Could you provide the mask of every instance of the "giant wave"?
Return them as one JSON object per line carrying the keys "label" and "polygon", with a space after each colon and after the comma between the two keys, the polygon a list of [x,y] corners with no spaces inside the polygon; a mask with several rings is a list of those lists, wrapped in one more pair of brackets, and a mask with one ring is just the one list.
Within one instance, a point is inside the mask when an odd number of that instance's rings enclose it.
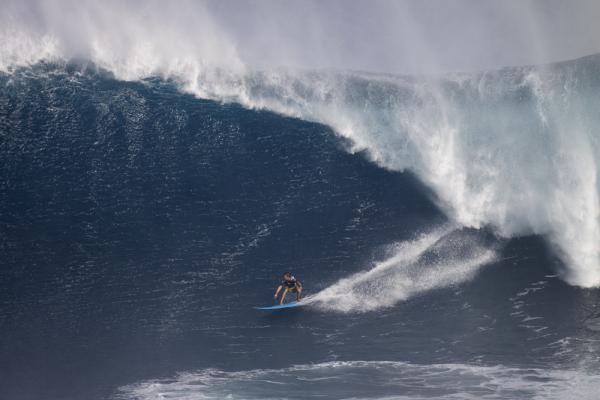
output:
{"label": "giant wave", "polygon": [[[107,29],[118,12],[107,13],[98,7],[83,16],[77,6],[70,10],[74,18],[87,18],[94,12],[94,20],[88,20],[83,35],[74,35],[72,30],[60,27],[56,16],[49,18],[41,28],[24,27],[14,13],[5,18],[1,34],[0,69],[9,73],[20,67],[46,61],[62,63],[75,58],[83,58],[125,80],[139,80],[156,76],[176,81],[182,90],[200,97],[225,102],[236,102],[250,108],[263,109],[328,125],[338,134],[351,142],[350,151],[365,151],[371,160],[383,168],[397,171],[410,170],[434,191],[434,199],[451,218],[463,226],[478,228],[490,226],[502,237],[536,234],[545,236],[567,267],[561,274],[571,284],[587,287],[600,285],[600,207],[597,177],[600,152],[597,129],[598,119],[600,57],[594,56],[551,65],[516,67],[477,73],[460,73],[432,76],[403,76],[329,70],[311,71],[282,68],[256,69],[246,65],[225,33],[204,13],[182,20],[182,12],[167,8],[161,19],[163,31],[155,33],[153,21],[135,18],[116,30]],[[187,37],[177,29],[176,23],[194,26],[195,38]]]}

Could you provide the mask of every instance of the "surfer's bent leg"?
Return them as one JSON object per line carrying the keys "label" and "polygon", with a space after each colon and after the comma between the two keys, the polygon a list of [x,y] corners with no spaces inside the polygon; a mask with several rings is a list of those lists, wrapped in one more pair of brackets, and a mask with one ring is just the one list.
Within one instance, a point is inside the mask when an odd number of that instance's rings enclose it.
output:
{"label": "surfer's bent leg", "polygon": [[287,293],[288,293],[288,288],[285,288],[282,295],[281,299],[280,304],[283,304],[285,298]]}
{"label": "surfer's bent leg", "polygon": [[299,283],[296,285],[297,293],[297,301],[300,301],[302,292],[302,287]]}

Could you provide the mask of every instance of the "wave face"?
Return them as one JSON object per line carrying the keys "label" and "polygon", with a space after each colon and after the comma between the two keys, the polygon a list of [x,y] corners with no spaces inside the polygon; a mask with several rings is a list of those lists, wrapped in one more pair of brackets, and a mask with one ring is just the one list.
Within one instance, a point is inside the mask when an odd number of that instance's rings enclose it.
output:
{"label": "wave face", "polygon": [[[276,68],[257,70],[245,64],[228,35],[211,16],[207,7],[194,7],[193,22],[186,11],[192,4],[184,3],[181,7],[165,9],[160,18],[161,34],[157,35],[152,14],[139,13],[147,22],[131,18],[128,6],[121,7],[125,19],[118,30],[109,29],[114,18],[119,19],[119,12],[106,12],[92,4],[82,7],[73,4],[71,11],[76,19],[87,19],[90,12],[97,16],[82,29],[76,44],[68,28],[60,28],[61,16],[46,12],[39,29],[19,25],[19,17],[7,18],[1,33],[0,69],[7,71],[44,60],[55,62],[81,57],[125,80],[138,80],[156,76],[175,80],[182,90],[202,98],[237,103],[253,109],[264,109],[330,126],[339,135],[352,141],[352,151],[366,151],[372,161],[381,167],[396,171],[410,170],[434,192],[437,203],[456,222],[468,227],[492,226],[500,236],[511,237],[530,234],[545,235],[568,267],[560,273],[571,284],[587,287],[600,285],[600,237],[598,185],[598,119],[600,58],[595,56],[553,65],[513,68],[469,74],[453,74],[435,77],[409,77],[328,71],[315,72]],[[29,13],[13,3],[11,16]]]}

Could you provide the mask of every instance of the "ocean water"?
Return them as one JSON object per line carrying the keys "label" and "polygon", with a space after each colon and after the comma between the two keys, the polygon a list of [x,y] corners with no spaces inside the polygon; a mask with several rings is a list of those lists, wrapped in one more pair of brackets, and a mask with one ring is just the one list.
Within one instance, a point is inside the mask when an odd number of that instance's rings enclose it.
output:
{"label": "ocean water", "polygon": [[[379,75],[354,72],[255,72],[241,76],[125,76],[87,62],[39,62],[0,73],[0,398],[13,399],[534,399],[595,399],[600,385],[600,327],[598,249],[597,135],[600,58],[595,56],[566,63],[433,78]],[[303,282],[307,296],[303,308],[268,314],[252,307],[271,304],[281,273],[290,270]]]}

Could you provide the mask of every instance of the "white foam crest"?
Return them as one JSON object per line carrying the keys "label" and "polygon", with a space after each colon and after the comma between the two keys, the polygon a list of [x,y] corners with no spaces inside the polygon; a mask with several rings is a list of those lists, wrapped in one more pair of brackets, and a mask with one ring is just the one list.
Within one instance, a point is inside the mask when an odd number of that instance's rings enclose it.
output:
{"label": "white foam crest", "polygon": [[493,261],[495,257],[494,251],[480,244],[472,237],[464,237],[459,231],[452,232],[447,228],[423,236],[415,241],[398,243],[390,249],[392,255],[386,259],[377,263],[370,269],[342,279],[316,294],[305,299],[306,302],[323,310],[343,312],[364,312],[391,306],[399,302],[434,289],[446,287],[464,282],[472,278],[480,267]]}
{"label": "white foam crest", "polygon": [[[240,74],[245,68],[238,55],[236,47],[210,14],[203,2],[183,1],[171,4],[151,0],[144,3],[110,1],[99,3],[88,0],[71,1],[64,0],[59,8],[50,3],[32,1],[30,7],[14,2],[9,2],[0,18],[0,61],[0,71],[9,72],[17,67],[30,65],[40,61],[51,61],[81,58],[91,61],[101,68],[111,71],[118,79],[136,80],[154,76],[169,78],[185,77],[186,81],[201,80],[206,82],[223,80],[222,76],[211,76],[224,70]],[[220,96],[224,94],[214,91],[213,95]]]}
{"label": "white foam crest", "polygon": [[49,35],[31,35],[7,23],[0,27],[0,71],[9,72],[18,67],[32,65],[44,61],[56,61],[62,58],[59,41],[55,38]]}
{"label": "white foam crest", "polygon": [[300,365],[279,369],[259,369],[244,371],[228,372],[215,369],[209,369],[191,373],[183,373],[172,379],[144,381],[120,388],[120,398],[142,400],[175,399],[179,400],[206,399],[296,399],[318,397],[345,399],[498,399],[531,399],[558,400],[575,398],[584,400],[595,399],[600,388],[600,376],[589,370],[525,368],[502,366],[484,366],[465,364],[417,364],[389,361],[338,361]]}

